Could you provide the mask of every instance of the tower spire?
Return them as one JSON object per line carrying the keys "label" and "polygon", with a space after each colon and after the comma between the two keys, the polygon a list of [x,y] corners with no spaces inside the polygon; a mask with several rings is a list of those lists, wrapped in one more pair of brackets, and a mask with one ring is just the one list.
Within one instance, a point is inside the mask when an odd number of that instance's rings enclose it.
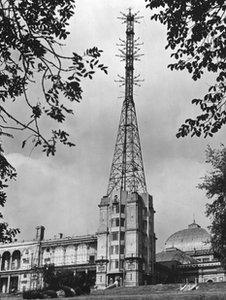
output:
{"label": "tower spire", "polygon": [[133,14],[130,8],[128,14],[121,13],[121,18],[126,25],[126,41],[120,39],[119,49],[120,53],[118,56],[125,62],[125,77],[119,76],[118,82],[120,82],[121,86],[125,86],[125,96],[122,107],[120,119],[114,152],[107,192],[107,196],[116,190],[123,190],[129,192],[147,193],[147,190],[144,171],[142,156],[139,133],[135,107],[133,96],[133,89],[134,85],[139,85],[139,75],[134,77],[134,61],[140,59],[138,58],[142,55],[138,53],[140,44],[138,43],[139,38],[135,40],[134,37],[134,23],[138,21],[141,17],[136,16],[138,13]]}

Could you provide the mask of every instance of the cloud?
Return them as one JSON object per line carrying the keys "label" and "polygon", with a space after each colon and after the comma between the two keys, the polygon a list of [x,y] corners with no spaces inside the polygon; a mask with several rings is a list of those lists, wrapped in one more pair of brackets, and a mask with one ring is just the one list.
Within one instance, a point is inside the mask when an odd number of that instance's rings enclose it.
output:
{"label": "cloud", "polygon": [[205,173],[205,166],[197,161],[180,157],[159,162],[156,166],[154,170],[150,170],[147,175],[151,180],[150,188],[149,192],[153,194],[154,200],[154,207],[156,211],[155,222],[155,229],[158,240],[157,247],[158,250],[162,248],[166,239],[172,234],[177,231],[185,228],[192,223],[194,216],[197,223],[204,227],[209,225],[209,223],[205,216],[205,206],[206,200],[203,192],[197,189],[196,187]]}
{"label": "cloud", "polygon": [[65,235],[84,234],[91,231],[95,226],[94,221],[95,217],[87,224],[87,218],[96,206],[91,203],[87,203],[86,196],[85,182],[88,177],[81,168],[79,172],[73,174],[73,169],[78,169],[78,164],[64,167],[54,164],[52,160],[44,158],[35,159],[26,157],[21,154],[15,153],[7,155],[9,162],[16,167],[18,173],[18,177],[16,182],[11,183],[8,193],[8,199],[5,211],[7,221],[13,226],[20,227],[22,232],[21,237],[26,238],[32,238],[34,235],[34,229],[39,223],[47,227],[47,237],[62,231]]}

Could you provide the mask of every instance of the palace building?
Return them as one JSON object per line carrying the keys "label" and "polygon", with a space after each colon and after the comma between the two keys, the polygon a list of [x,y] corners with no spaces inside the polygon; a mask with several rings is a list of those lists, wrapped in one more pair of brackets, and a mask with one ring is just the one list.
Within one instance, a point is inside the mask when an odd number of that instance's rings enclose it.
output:
{"label": "palace building", "polygon": [[64,237],[60,234],[52,239],[44,239],[44,226],[38,226],[36,229],[36,238],[31,241],[14,242],[14,243],[0,245],[0,293],[10,293],[16,291],[21,291],[39,288],[43,286],[42,270],[44,265],[49,264],[54,264],[55,269],[69,269],[75,272],[83,272],[90,273],[95,284],[96,264],[95,265],[97,244],[97,239],[96,235],[75,236],[69,237]]}
{"label": "palace building", "polygon": [[[176,232],[167,239],[163,250],[155,255],[153,246],[148,249],[148,238],[155,240],[153,235],[147,236],[148,221],[154,219],[148,217],[145,201],[149,200],[150,217],[153,213],[152,198],[147,199],[145,194],[142,199],[136,194],[129,198],[125,194],[121,206],[121,218],[125,220],[121,222],[123,237],[119,246],[118,228],[119,222],[118,218],[119,204],[116,196],[112,199],[102,198],[100,205],[100,221],[97,234],[81,236],[72,236],[64,237],[61,233],[51,239],[45,239],[43,226],[38,226],[35,239],[31,241],[23,241],[0,245],[0,293],[11,293],[15,291],[23,291],[43,287],[42,268],[47,264],[54,264],[56,269],[68,269],[73,271],[90,273],[93,279],[93,285],[103,289],[114,281],[116,277],[120,278],[122,286],[131,286],[149,283],[150,278],[154,277],[156,283],[193,282],[219,282],[226,281],[226,273],[219,262],[214,258],[210,242],[210,235],[206,230],[194,222],[185,229]],[[151,265],[156,258],[155,266]]]}
{"label": "palace building", "polygon": [[211,236],[205,229],[201,227],[194,221],[187,228],[176,232],[169,237],[166,241],[163,251],[156,254],[156,262],[158,271],[156,273],[158,283],[159,282],[171,283],[174,282],[195,282],[199,283],[204,282],[219,282],[226,281],[226,270],[222,267],[220,262],[214,258],[210,240],[211,240]]}

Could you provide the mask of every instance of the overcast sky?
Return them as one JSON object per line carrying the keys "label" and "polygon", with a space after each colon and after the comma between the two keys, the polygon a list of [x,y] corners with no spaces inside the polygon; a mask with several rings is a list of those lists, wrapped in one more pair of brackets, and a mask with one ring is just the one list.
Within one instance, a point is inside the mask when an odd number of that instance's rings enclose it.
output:
{"label": "overcast sky", "polygon": [[36,151],[30,155],[30,149],[21,150],[21,142],[18,138],[6,144],[7,157],[16,168],[18,173],[17,181],[12,183],[9,188],[7,204],[4,210],[5,219],[13,226],[22,228],[19,239],[30,239],[34,237],[34,227],[40,224],[46,226],[46,237],[50,237],[60,232],[67,236],[95,233],[97,229],[98,215],[98,204],[101,198],[106,192],[122,101],[123,89],[118,87],[114,81],[118,73],[123,75],[125,65],[116,58],[118,37],[125,38],[125,26],[117,18],[121,11],[127,12],[128,6],[145,17],[135,26],[135,37],[139,36],[144,43],[142,61],[135,64],[135,72],[145,79],[141,88],[135,88],[135,101],[139,126],[148,191],[154,197],[155,219],[155,230],[157,237],[157,250],[161,249],[167,237],[176,231],[184,228],[193,221],[194,214],[197,223],[204,227],[208,227],[209,221],[204,215],[206,199],[204,193],[196,188],[207,168],[204,154],[207,144],[218,147],[225,139],[223,135],[224,129],[212,139],[192,138],[177,139],[175,135],[180,125],[185,119],[198,113],[197,109],[190,104],[190,99],[201,97],[211,82],[209,75],[199,82],[193,82],[186,72],[169,71],[166,66],[170,61],[170,52],[165,51],[166,33],[163,26],[150,20],[150,10],[146,9],[144,0],[78,0],[75,17],[71,20],[70,29],[71,35],[67,42],[67,54],[73,51],[82,53],[86,48],[96,46],[104,50],[102,62],[109,67],[109,75],[99,72],[92,81],[83,82],[84,93],[82,103],[75,105],[76,116],[67,123],[67,128],[76,144],[76,148],[59,147],[55,157],[48,158]]}

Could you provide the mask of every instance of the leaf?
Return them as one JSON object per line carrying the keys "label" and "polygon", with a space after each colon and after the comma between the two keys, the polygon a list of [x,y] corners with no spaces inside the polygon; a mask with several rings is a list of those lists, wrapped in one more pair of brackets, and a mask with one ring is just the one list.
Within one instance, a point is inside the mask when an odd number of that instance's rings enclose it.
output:
{"label": "leaf", "polygon": [[22,148],[24,148],[26,144],[26,140],[25,139],[22,143]]}

